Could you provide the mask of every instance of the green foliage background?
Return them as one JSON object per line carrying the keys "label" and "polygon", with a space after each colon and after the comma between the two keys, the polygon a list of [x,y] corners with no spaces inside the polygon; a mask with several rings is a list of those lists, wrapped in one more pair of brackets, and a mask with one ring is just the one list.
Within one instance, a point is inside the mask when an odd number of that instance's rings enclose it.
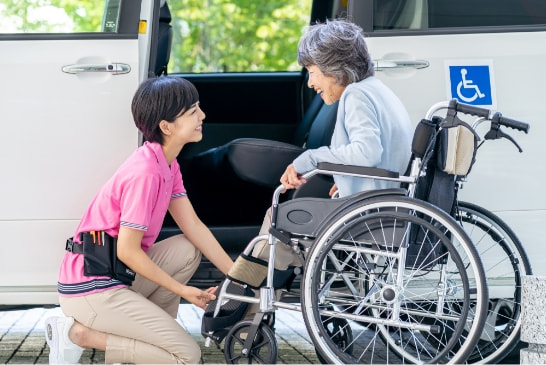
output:
{"label": "green foliage background", "polygon": [[[242,72],[265,71],[292,71],[300,69],[296,61],[297,44],[303,29],[309,22],[311,0],[171,0],[167,2],[171,10],[174,35],[168,72]],[[104,1],[88,0],[1,0],[0,5],[0,32],[9,33],[100,32],[104,5]],[[55,14],[55,19],[36,16],[36,14]]]}
{"label": "green foliage background", "polygon": [[271,1],[243,0],[171,0],[170,5],[173,17],[174,37],[172,52],[176,56],[171,58],[170,71],[189,70],[196,72],[224,72],[296,70],[300,68],[296,61],[297,44],[304,26],[309,23],[311,0],[275,0]]}

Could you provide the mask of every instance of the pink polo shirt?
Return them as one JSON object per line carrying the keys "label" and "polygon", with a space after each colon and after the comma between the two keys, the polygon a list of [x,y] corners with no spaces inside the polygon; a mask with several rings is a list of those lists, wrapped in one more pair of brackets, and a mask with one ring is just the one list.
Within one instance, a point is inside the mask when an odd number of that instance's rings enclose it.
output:
{"label": "pink polo shirt", "polygon": [[[164,218],[171,200],[186,196],[179,165],[176,160],[168,165],[160,144],[145,142],[143,146],[137,149],[120,167],[116,172],[103,186],[96,195],[80,222],[74,235],[74,241],[79,242],[79,232],[98,231],[103,230],[113,237],[117,237],[121,226],[144,231],[141,247],[146,252],[156,240],[160,232]],[[58,291],[61,296],[78,296],[126,286],[118,280],[108,277],[97,277],[83,276],[83,255],[72,253],[67,251],[62,262],[58,279]]]}

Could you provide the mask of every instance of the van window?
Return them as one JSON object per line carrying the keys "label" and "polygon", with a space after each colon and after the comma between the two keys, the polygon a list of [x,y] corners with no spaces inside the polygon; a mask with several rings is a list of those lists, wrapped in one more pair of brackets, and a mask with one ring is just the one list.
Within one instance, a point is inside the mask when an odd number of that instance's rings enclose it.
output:
{"label": "van window", "polygon": [[542,0],[459,0],[455,1],[439,0],[374,0],[374,30],[399,29],[419,29],[442,28],[469,27],[500,26],[533,25],[546,24],[546,1]]}
{"label": "van window", "polygon": [[305,26],[309,24],[312,0],[277,0],[259,1],[249,0],[245,1],[235,0],[208,0],[205,5],[202,0],[170,0],[168,4],[172,15],[173,39],[170,60],[168,66],[169,73],[247,72],[286,71],[298,71],[302,69],[297,63],[297,44]]}
{"label": "van window", "polygon": [[121,0],[108,0],[104,1],[88,0],[69,1],[63,0],[45,0],[41,1],[31,0],[8,0],[0,3],[0,33],[18,34],[23,33],[84,33],[107,32],[117,32]]}

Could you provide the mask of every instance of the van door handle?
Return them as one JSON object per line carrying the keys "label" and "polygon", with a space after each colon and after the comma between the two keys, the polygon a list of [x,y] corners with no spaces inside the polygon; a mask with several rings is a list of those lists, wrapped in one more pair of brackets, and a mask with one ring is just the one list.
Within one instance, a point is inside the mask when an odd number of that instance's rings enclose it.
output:
{"label": "van door handle", "polygon": [[374,60],[375,69],[379,71],[393,69],[402,69],[407,68],[420,69],[425,68],[429,66],[429,62],[425,60],[403,60],[383,59],[378,60]]}
{"label": "van door handle", "polygon": [[112,63],[110,64],[81,64],[69,65],[62,67],[62,71],[66,73],[72,74],[87,73],[102,72],[109,73],[114,75],[130,73],[131,68],[128,64],[116,63]]}

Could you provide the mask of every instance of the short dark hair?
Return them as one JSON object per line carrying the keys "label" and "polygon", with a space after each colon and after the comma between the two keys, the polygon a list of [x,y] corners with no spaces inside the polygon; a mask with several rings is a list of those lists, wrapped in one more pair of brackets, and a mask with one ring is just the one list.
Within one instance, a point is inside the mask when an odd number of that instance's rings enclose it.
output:
{"label": "short dark hair", "polygon": [[160,129],[159,125],[162,120],[169,122],[174,122],[179,115],[186,110],[199,101],[199,97],[196,87],[189,81],[179,77],[168,76],[152,77],[146,80],[140,85],[133,98],[131,108],[135,124],[147,141],[154,142],[163,143],[163,135]]}

